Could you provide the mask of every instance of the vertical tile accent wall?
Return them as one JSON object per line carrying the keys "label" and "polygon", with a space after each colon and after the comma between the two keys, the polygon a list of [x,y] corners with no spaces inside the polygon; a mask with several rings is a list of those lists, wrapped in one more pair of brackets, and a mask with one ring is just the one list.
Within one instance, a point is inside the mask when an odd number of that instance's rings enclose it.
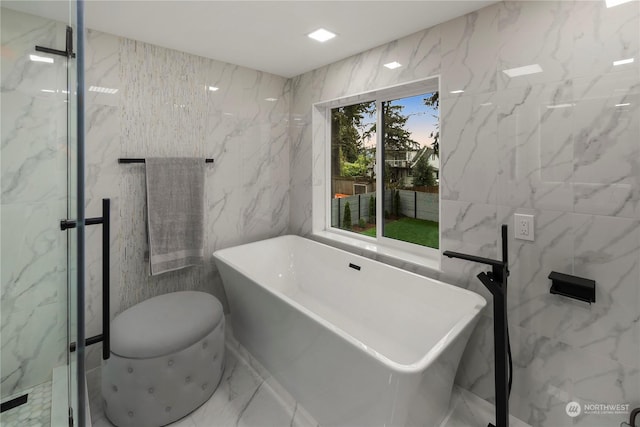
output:
{"label": "vertical tile accent wall", "polygon": [[[89,30],[87,34],[87,89],[92,85],[119,89],[114,95],[88,92],[87,161],[87,213],[99,215],[102,197],[111,197],[114,221],[111,241],[112,253],[112,315],[146,299],[168,292],[184,290],[200,290],[214,294],[226,305],[226,297],[211,254],[217,249],[283,234],[287,231],[289,219],[289,152],[288,115],[290,100],[289,82],[281,77],[144,43]],[[205,211],[205,263],[199,267],[193,267],[152,277],[148,275],[146,232],[145,165],[116,163],[119,157],[178,157],[182,156],[208,157],[216,160],[206,166]],[[87,306],[88,335],[101,332],[101,231],[97,229],[88,237],[87,246],[89,296]],[[98,344],[90,349],[89,367],[98,366],[101,349]],[[210,86],[220,88],[216,91],[209,90]]]}
{"label": "vertical tile accent wall", "polygon": [[[298,119],[291,128],[291,232],[311,235],[312,191],[323,182],[311,171],[323,169],[315,154],[311,123],[313,103],[436,75],[441,77],[441,218],[442,248],[491,257],[499,256],[499,226],[506,222],[512,229],[514,212],[535,214],[536,242],[510,239],[509,320],[514,359],[514,378],[510,412],[532,425],[550,427],[619,425],[624,415],[582,415],[575,420],[565,414],[565,405],[572,400],[587,403],[640,403],[640,167],[640,3],[632,2],[608,9],[603,1],[502,2],[294,78],[291,115]],[[458,384],[484,398],[493,401],[493,341],[490,305],[468,346],[457,377]],[[598,283],[597,302],[592,306],[550,294],[547,275],[553,270],[595,279]],[[443,259],[441,273],[397,262],[402,267],[477,291],[490,301],[490,295],[474,277],[482,268],[459,260]],[[510,79],[502,70],[539,63],[544,72]],[[406,66],[390,71],[380,65],[395,60]],[[635,63],[614,67],[613,61],[634,57]]]}

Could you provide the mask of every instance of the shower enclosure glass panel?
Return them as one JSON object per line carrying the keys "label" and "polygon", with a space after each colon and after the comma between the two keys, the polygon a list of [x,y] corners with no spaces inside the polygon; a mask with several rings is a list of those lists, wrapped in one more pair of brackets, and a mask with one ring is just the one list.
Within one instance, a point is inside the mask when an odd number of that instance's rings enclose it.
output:
{"label": "shower enclosure glass panel", "polygon": [[[60,231],[60,219],[76,217],[77,197],[77,99],[76,58],[66,55],[68,34],[77,34],[75,14],[76,2],[51,2],[62,16],[69,16],[66,22],[13,10],[11,2],[3,2],[0,12],[2,55],[1,74],[1,138],[0,153],[1,175],[0,219],[1,255],[1,300],[0,393],[3,404],[27,393],[27,403],[0,414],[0,424],[35,425],[67,425],[70,407],[76,419],[78,401],[76,389],[78,376],[75,353],[69,353],[69,344],[76,341],[78,307],[76,302],[77,256],[75,230]],[[61,405],[60,419],[50,410],[52,405]],[[36,46],[62,51],[62,54],[40,49]]]}
{"label": "shower enclosure glass panel", "polygon": [[[72,352],[68,350],[71,343],[78,343],[78,309],[85,309],[77,305],[77,293],[78,285],[77,281],[78,265],[77,229],[66,229],[67,241],[67,279],[68,285],[67,316],[68,320],[67,341],[68,364],[67,369],[67,396],[69,403],[69,411],[74,420],[78,420],[78,378],[79,374],[77,356],[83,352]],[[78,123],[77,70],[77,58],[69,57],[67,61],[67,82],[68,92],[67,115],[67,139],[68,145],[67,168],[67,218],[76,218],[78,201],[78,160],[77,156],[78,148],[77,127]],[[82,35],[82,29],[77,30],[76,7],[76,2],[69,2],[69,25],[73,28],[72,47],[67,44],[66,49],[74,51],[77,44],[77,37]]]}

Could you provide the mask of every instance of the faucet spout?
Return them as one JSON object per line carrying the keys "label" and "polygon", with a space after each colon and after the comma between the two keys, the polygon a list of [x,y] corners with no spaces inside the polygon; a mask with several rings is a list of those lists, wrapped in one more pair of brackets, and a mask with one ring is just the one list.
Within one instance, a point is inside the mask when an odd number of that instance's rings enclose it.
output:
{"label": "faucet spout", "polygon": [[450,251],[443,251],[443,255],[452,258],[456,258],[478,263],[489,265],[493,267],[495,266],[499,267],[503,267],[504,263],[503,261],[495,260],[487,258],[466,254],[458,252]]}
{"label": "faucet spout", "polygon": [[[496,260],[450,251],[444,251],[442,255],[452,258],[456,258],[477,263],[489,265],[492,267],[491,277],[485,273],[486,279],[495,282],[504,282],[509,273],[507,262]],[[482,278],[477,277],[489,288]]]}
{"label": "faucet spout", "polygon": [[503,287],[502,289],[501,283],[497,283],[492,277],[491,273],[482,272],[476,276],[491,293],[494,296],[503,292]]}
{"label": "faucet spout", "polygon": [[442,255],[452,258],[456,258],[472,262],[489,265],[492,267],[492,275],[491,280],[502,283],[505,282],[510,273],[508,267],[507,229],[507,225],[502,225],[502,241],[503,259],[502,261],[451,251],[444,251]]}

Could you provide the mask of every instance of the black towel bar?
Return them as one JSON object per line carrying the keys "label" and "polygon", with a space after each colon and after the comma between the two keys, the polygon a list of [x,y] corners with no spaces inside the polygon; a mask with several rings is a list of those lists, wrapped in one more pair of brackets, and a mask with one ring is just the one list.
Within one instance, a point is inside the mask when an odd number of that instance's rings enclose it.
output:
{"label": "black towel bar", "polygon": [[[117,162],[122,164],[126,163],[145,163],[145,159],[143,158],[119,158]],[[206,158],[204,163],[213,163],[215,159],[210,158]]]}

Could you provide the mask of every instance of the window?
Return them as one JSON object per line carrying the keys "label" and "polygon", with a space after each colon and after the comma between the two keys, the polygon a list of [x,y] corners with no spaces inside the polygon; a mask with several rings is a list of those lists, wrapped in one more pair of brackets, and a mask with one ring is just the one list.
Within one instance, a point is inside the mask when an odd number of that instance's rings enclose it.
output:
{"label": "window", "polygon": [[[375,208],[376,176],[375,170],[376,156],[376,143],[375,138],[376,116],[375,102],[366,102],[331,109],[331,227],[357,232],[365,232],[373,228],[375,236],[376,219]],[[359,189],[357,193],[353,190]]]}
{"label": "window", "polygon": [[355,97],[360,102],[351,102],[350,98],[336,101],[320,106],[329,128],[326,140],[330,142],[327,180],[329,206],[327,210],[326,229],[357,238],[374,239],[379,243],[420,252],[426,248],[439,249],[439,101],[438,78],[428,80]]}

